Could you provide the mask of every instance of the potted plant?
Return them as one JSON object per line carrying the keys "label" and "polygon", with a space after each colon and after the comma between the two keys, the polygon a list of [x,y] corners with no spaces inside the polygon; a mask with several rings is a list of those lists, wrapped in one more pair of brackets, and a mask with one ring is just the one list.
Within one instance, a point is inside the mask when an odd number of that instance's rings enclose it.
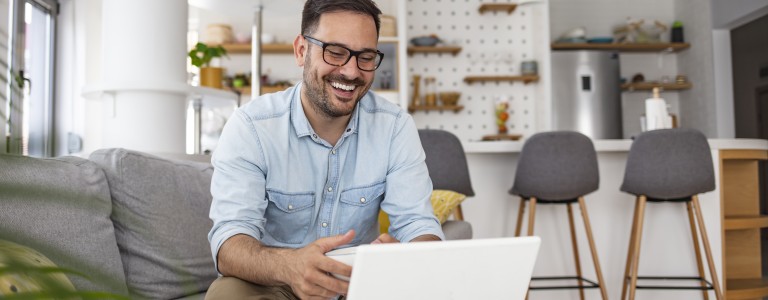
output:
{"label": "potted plant", "polygon": [[188,56],[190,57],[192,65],[200,68],[200,85],[215,88],[222,88],[223,68],[219,67],[211,67],[210,64],[213,58],[219,58],[223,56],[227,56],[227,52],[221,45],[213,47],[214,46],[209,46],[203,43],[197,43],[194,48],[189,51]]}

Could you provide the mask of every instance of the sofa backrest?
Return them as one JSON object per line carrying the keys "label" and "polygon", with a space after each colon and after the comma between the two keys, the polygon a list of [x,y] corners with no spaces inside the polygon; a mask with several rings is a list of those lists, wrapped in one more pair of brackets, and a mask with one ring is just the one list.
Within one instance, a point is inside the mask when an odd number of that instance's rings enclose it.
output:
{"label": "sofa backrest", "polygon": [[94,291],[107,292],[128,296],[122,264],[111,219],[112,207],[107,179],[102,169],[92,162],[78,157],[66,157],[55,159],[44,159],[0,154],[0,240],[7,240],[36,250],[50,259],[59,267],[77,271],[89,278],[68,274],[71,281],[79,291]]}
{"label": "sofa backrest", "polygon": [[102,167],[107,175],[114,208],[112,219],[115,225],[117,241],[125,270],[126,281],[132,296],[138,298],[167,299],[176,298],[205,291],[217,276],[207,238],[213,222],[208,217],[211,201],[210,186],[213,169],[210,164],[167,159],[139,152],[120,149],[103,149],[95,152],[88,158]]}

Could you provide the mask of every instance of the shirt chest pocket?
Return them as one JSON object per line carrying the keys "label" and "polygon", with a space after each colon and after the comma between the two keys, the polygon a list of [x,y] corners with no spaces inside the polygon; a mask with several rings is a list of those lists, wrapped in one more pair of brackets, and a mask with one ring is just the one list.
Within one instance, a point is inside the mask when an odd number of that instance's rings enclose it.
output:
{"label": "shirt chest pocket", "polygon": [[339,226],[339,233],[343,233],[353,228],[357,234],[352,244],[360,243],[359,239],[371,235],[371,230],[378,232],[377,220],[380,204],[384,197],[385,187],[385,183],[384,182],[369,186],[349,189],[342,192],[340,196],[339,208],[337,218]]}
{"label": "shirt chest pocket", "polygon": [[284,243],[293,244],[298,244],[302,242],[309,230],[315,206],[314,193],[294,193],[290,194],[272,190],[267,190],[268,206],[265,213],[266,221],[266,231],[276,240]]}

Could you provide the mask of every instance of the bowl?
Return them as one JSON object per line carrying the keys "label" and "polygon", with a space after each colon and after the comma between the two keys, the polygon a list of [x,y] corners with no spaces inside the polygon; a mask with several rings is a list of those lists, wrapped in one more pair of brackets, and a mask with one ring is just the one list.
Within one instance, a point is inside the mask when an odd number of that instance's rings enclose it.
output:
{"label": "bowl", "polygon": [[453,106],[457,104],[461,94],[460,92],[443,92],[439,93],[440,100],[444,106]]}
{"label": "bowl", "polygon": [[411,43],[415,46],[435,46],[440,40],[439,38],[432,36],[422,36],[420,37],[415,37],[410,40]]}

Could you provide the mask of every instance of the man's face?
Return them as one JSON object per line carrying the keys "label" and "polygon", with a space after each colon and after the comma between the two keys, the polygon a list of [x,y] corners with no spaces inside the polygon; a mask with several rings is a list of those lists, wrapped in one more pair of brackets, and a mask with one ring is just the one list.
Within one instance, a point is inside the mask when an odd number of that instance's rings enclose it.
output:
{"label": "man's face", "polygon": [[[323,59],[323,48],[299,37],[305,47],[303,58],[300,52],[297,58],[300,66],[304,67],[303,77],[304,83],[304,95],[312,106],[315,111],[328,117],[333,118],[350,115],[353,111],[356,104],[371,87],[374,77],[374,71],[363,71],[358,68],[356,57],[352,57],[344,66],[337,67],[327,64]],[[320,41],[340,45],[356,51],[366,49],[377,49],[377,34],[374,21],[372,16],[349,12],[334,12],[321,15],[317,30],[310,36]]]}

